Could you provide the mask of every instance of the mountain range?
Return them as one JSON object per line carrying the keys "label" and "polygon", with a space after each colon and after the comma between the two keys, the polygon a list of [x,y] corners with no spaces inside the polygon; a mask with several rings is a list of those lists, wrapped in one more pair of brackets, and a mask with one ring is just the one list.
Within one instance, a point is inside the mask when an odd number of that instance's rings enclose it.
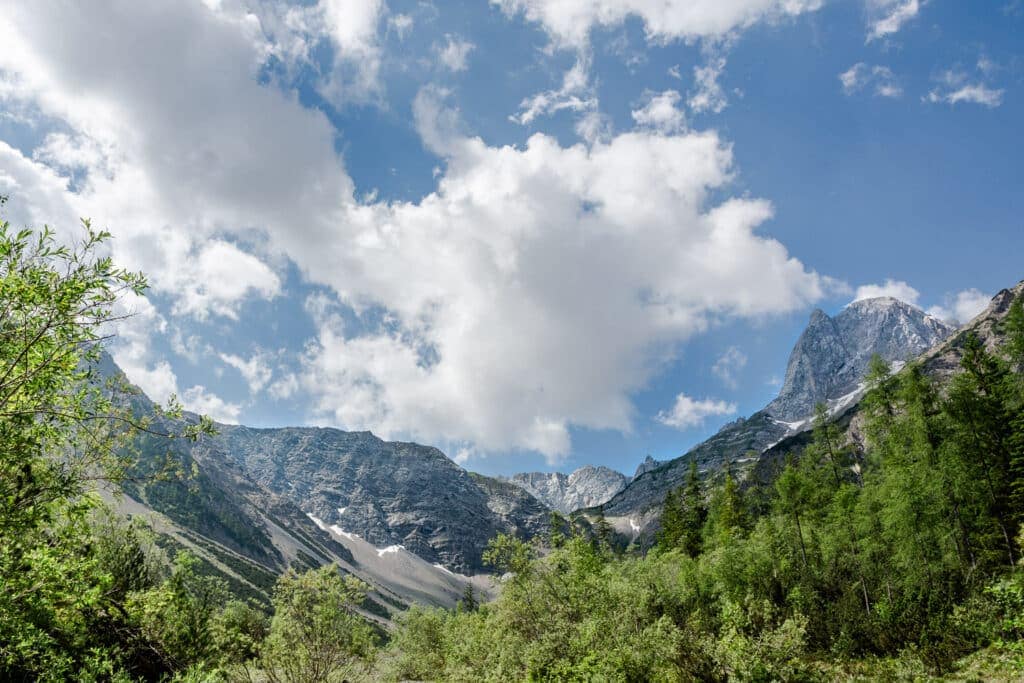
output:
{"label": "mountain range", "polygon": [[[811,426],[814,405],[823,401],[837,418],[847,414],[862,392],[861,378],[873,353],[893,363],[906,362],[952,337],[954,329],[919,309],[889,297],[854,302],[832,317],[816,309],[790,355],[784,384],[777,398],[758,412],[725,425],[714,436],[671,461],[660,462],[648,456],[631,478],[605,467],[586,466],[571,473],[522,473],[503,480],[468,472],[434,447],[382,440],[370,433],[307,427],[260,429],[234,425],[217,425],[217,434],[194,443],[141,436],[135,444],[139,475],[154,475],[168,457],[186,477],[180,480],[141,476],[126,485],[119,503],[128,513],[149,515],[168,544],[189,548],[242,591],[265,600],[277,574],[289,566],[314,566],[334,562],[374,587],[365,611],[382,622],[411,602],[452,606],[469,587],[486,595],[493,588],[481,556],[489,539],[502,532],[528,538],[545,533],[552,511],[567,514],[579,510],[593,519],[600,512],[628,541],[651,537],[666,493],[683,481],[692,457],[706,476],[726,465],[761,473],[786,444],[796,444]],[[153,403],[139,395],[136,410],[153,414]],[[108,357],[103,372],[121,373]],[[181,420],[196,421],[198,416],[187,414]]]}

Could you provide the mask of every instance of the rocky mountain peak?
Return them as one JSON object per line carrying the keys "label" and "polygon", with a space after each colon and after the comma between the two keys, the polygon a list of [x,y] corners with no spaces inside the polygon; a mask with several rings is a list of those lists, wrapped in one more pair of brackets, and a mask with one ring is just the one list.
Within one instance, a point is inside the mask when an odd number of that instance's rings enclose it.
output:
{"label": "rocky mountain peak", "polygon": [[587,465],[567,475],[559,472],[549,473],[536,472],[515,474],[507,480],[520,487],[551,508],[567,515],[576,510],[605,503],[623,488],[630,480],[624,475],[607,467]]}
{"label": "rocky mountain peak", "polygon": [[660,466],[664,462],[654,459],[649,453],[642,462],[637,467],[632,478],[635,479],[643,474]]}
{"label": "rocky mountain peak", "polygon": [[832,318],[819,309],[812,313],[809,324],[795,345],[788,363],[784,385],[777,398],[767,406],[766,411],[774,418],[785,421],[803,419],[810,415],[818,402],[836,400],[856,390],[864,375],[871,357],[876,353],[889,362],[906,361],[942,341],[953,332],[954,328],[916,307],[891,297],[879,297],[853,302]]}

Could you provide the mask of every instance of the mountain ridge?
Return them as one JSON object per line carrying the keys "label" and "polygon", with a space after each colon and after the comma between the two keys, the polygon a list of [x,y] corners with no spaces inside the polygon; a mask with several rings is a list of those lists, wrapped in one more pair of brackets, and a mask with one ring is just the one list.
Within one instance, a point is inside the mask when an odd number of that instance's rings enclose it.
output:
{"label": "mountain ridge", "polygon": [[519,473],[505,479],[522,488],[552,509],[567,514],[579,509],[604,504],[631,480],[625,475],[606,466],[596,466],[587,464],[568,474],[557,472],[550,473],[536,472]]}
{"label": "mountain ridge", "polygon": [[683,455],[648,468],[637,476],[604,505],[587,511],[593,516],[600,511],[619,532],[633,537],[649,533],[656,527],[661,505],[667,492],[683,483],[692,457],[704,475],[720,470],[727,462],[746,469],[755,465],[762,454],[789,436],[810,429],[815,403],[824,402],[832,415],[841,413],[857,400],[863,389],[861,381],[872,355],[876,352],[888,361],[900,363],[920,354],[954,333],[955,329],[914,306],[890,297],[879,297],[850,303],[834,316],[829,316],[820,309],[812,311],[807,326],[795,343],[787,364],[786,380],[778,396],[757,412],[726,424],[713,436],[687,450]]}

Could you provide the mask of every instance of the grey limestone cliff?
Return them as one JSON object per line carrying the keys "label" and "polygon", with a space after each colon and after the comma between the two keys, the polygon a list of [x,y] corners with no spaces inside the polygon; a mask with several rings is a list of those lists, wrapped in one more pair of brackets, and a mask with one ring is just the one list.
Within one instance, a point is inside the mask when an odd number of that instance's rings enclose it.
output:
{"label": "grey limestone cliff", "polygon": [[219,434],[198,448],[217,448],[231,458],[258,484],[288,499],[327,526],[355,535],[378,547],[401,546],[431,563],[439,563],[455,572],[470,574],[486,570],[480,556],[488,541],[500,532],[528,538],[546,529],[548,511],[539,501],[519,490],[510,490],[487,478],[468,473],[435,448],[409,443],[383,441],[370,433],[306,427],[263,429],[221,425]]}
{"label": "grey limestone cliff", "polygon": [[576,470],[570,474],[533,472],[517,474],[509,478],[511,482],[522,488],[552,509],[567,514],[579,509],[603,504],[622,489],[629,480],[624,474],[606,467],[587,465]]}
{"label": "grey limestone cliff", "polygon": [[857,390],[873,354],[877,354],[889,362],[904,362],[920,354],[948,337],[954,328],[913,306],[893,298],[883,297],[858,301],[850,304],[833,318],[819,310],[814,311],[807,327],[795,345],[788,363],[784,385],[778,396],[764,410],[774,417],[786,421],[805,419],[813,412],[815,404],[821,401],[835,401]]}

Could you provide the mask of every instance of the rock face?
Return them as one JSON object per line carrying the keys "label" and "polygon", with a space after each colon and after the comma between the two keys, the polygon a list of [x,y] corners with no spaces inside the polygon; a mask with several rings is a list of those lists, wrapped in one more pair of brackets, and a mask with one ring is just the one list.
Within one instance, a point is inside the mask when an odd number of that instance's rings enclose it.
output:
{"label": "rock face", "polygon": [[586,465],[568,475],[561,473],[543,473],[537,472],[517,474],[509,478],[510,482],[522,488],[547,506],[564,514],[568,514],[579,509],[603,504],[610,499],[628,483],[629,479],[624,475],[607,467]]}
{"label": "rock face", "polygon": [[241,426],[219,425],[219,435],[196,446],[201,449],[217,449],[233,460],[259,485],[285,498],[325,524],[356,535],[378,547],[400,546],[424,559],[460,573],[471,574],[485,571],[480,556],[488,541],[500,532],[529,538],[547,528],[548,510],[532,496],[496,481],[466,472],[437,449],[412,443],[386,442],[369,433],[317,428],[255,429]]}
{"label": "rock face", "polygon": [[637,467],[633,475],[632,479],[636,479],[641,475],[662,465],[664,462],[656,460],[648,454],[642,462]]}
{"label": "rock face", "polygon": [[[171,442],[142,435],[134,449],[141,475],[154,475],[170,449],[182,472],[195,472],[188,480],[154,481],[138,485],[127,483],[126,492],[140,503],[172,519],[180,528],[249,558],[272,571],[284,570],[295,558],[296,542],[285,553],[274,539],[279,530],[317,537],[334,555],[302,548],[306,556],[352,559],[346,548],[353,539],[379,549],[398,547],[450,572],[471,575],[487,571],[480,559],[488,541],[501,532],[528,539],[548,529],[549,509],[526,491],[512,484],[465,471],[435,448],[410,443],[386,442],[370,433],[304,427],[263,429],[217,424],[217,434],[192,442],[181,440]],[[105,355],[98,369],[103,377],[123,376],[111,358]],[[153,405],[140,391],[133,400],[140,414],[152,413]],[[197,422],[198,416],[186,413],[181,424],[163,424],[167,432],[177,431],[185,422]]]}
{"label": "rock face", "polygon": [[809,416],[819,401],[836,401],[856,390],[863,378],[872,355],[877,354],[889,362],[907,361],[942,341],[954,331],[953,327],[911,305],[889,297],[882,297],[853,302],[833,318],[818,309],[812,314],[809,324],[795,345],[788,363],[784,385],[778,396],[764,409],[768,414],[782,421],[800,420]]}
{"label": "rock face", "polygon": [[872,355],[876,353],[890,362],[906,361],[939,344],[956,330],[915,307],[892,298],[883,297],[853,302],[833,318],[816,309],[790,355],[785,382],[779,396],[760,411],[745,419],[741,418],[722,427],[714,436],[692,448],[682,457],[662,463],[644,461],[632,481],[602,507],[610,522],[625,533],[640,533],[656,522],[665,494],[682,483],[687,475],[690,458],[695,458],[701,472],[715,472],[728,462],[744,467],[756,462],[762,454],[790,435],[810,428],[815,404],[825,402],[834,414],[844,411],[858,400],[862,380]]}

